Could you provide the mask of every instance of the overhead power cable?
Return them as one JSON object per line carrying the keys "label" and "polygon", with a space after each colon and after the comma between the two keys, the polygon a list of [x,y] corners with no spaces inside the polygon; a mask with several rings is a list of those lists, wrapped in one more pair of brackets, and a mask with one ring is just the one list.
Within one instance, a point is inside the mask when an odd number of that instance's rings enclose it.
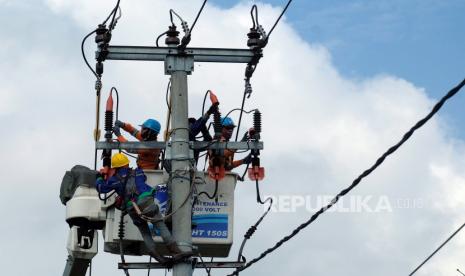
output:
{"label": "overhead power cable", "polygon": [[204,0],[201,7],[198,12],[190,30],[187,27],[187,23],[185,22],[183,22],[184,26],[187,31],[185,35],[182,39],[181,41],[181,45],[179,45],[179,50],[184,51],[188,44],[190,43],[191,37],[192,32],[197,22],[197,21],[203,10],[207,1],[208,0]]}
{"label": "overhead power cable", "polygon": [[190,31],[191,33],[194,28],[198,19],[204,8],[207,1],[208,0],[204,0],[204,1],[196,16],[196,17],[192,25],[192,26]]}
{"label": "overhead power cable", "polygon": [[84,49],[85,41],[98,30],[96,29],[92,31],[84,37],[81,43],[81,53],[86,65],[88,65],[87,66],[96,78],[97,79],[99,79],[99,77],[95,71],[89,63],[86,57]]}
{"label": "overhead power cable", "polygon": [[109,31],[111,32],[114,28],[116,24],[117,20],[121,17],[121,12],[120,14],[116,20],[115,19],[117,13],[119,8],[120,2],[120,0],[118,0],[116,5],[112,12],[113,12],[112,20],[111,21],[109,27]]}
{"label": "overhead power cable", "polygon": [[278,18],[275,22],[267,36],[266,40],[268,40],[271,34],[275,28],[276,26],[277,25],[284,14],[293,0],[289,0],[282,12]]}
{"label": "overhead power cable", "polygon": [[250,261],[242,267],[236,269],[233,273],[227,276],[238,275],[238,272],[243,271],[259,261],[298,234],[301,230],[305,228],[317,219],[322,214],[336,204],[340,198],[344,196],[357,186],[361,181],[361,180],[369,175],[381,165],[389,155],[393,154],[399,148],[412,136],[414,132],[423,126],[427,122],[440,110],[444,103],[458,93],[465,84],[465,79],[452,89],[438,102],[434,106],[428,115],[416,123],[410,130],[406,132],[398,143],[391,147],[380,157],[376,160],[375,164],[365,171],[354,180],[350,186],[343,190],[332,199],[330,203],[323,207],[313,215],[306,221],[293,230],[292,233],[284,237],[280,240],[272,247],[265,250],[257,257]]}
{"label": "overhead power cable", "polygon": [[464,223],[450,236],[430,255],[418,266],[408,275],[411,276],[415,273],[426,263],[445,245],[458,233],[465,227],[465,223]]}

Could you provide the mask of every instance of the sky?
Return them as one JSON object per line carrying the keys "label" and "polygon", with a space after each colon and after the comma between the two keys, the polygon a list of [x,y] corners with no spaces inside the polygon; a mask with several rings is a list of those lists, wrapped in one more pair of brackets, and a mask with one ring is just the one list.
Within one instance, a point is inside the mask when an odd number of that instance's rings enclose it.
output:
{"label": "sky", "polygon": [[[308,218],[317,207],[344,188],[419,119],[426,115],[437,100],[462,79],[461,65],[464,60],[463,12],[465,5],[464,1],[383,1],[294,1],[286,15],[273,34],[252,80],[254,93],[246,103],[246,109],[259,108],[263,113],[263,139],[266,145],[261,157],[268,174],[262,185],[262,193],[277,198],[276,212],[270,214],[247,245],[244,255],[250,260]],[[4,182],[0,194],[0,206],[4,223],[0,224],[0,264],[7,275],[60,275],[65,265],[68,228],[64,220],[65,210],[58,197],[61,178],[74,164],[93,165],[93,132],[95,113],[94,79],[82,60],[80,46],[82,38],[103,20],[113,6],[115,1],[32,0],[26,1],[0,0],[0,122],[5,130],[1,138],[3,158],[0,162]],[[465,97],[459,93],[450,103],[395,154],[353,191],[348,199],[336,206],[338,211],[325,214],[313,224],[272,254],[241,274],[298,275],[407,275],[463,222],[465,207],[465,132],[461,124]],[[120,91],[120,118],[136,125],[148,116],[163,119],[166,115],[165,92],[168,77],[163,74],[163,65],[145,62],[106,62],[103,82],[105,96],[113,85]],[[258,4],[260,23],[268,30],[282,9],[283,1],[245,2],[210,0],[194,30],[191,46],[237,48],[245,47],[247,31],[251,26],[249,11],[253,3]],[[122,6],[123,15],[114,32],[112,42],[116,45],[154,45],[154,39],[169,26],[168,9],[173,8],[189,22],[193,20],[202,1],[123,1]],[[198,63],[189,79],[189,114],[200,115],[204,92],[208,89],[216,91],[224,111],[240,106],[243,88],[244,65]],[[236,186],[235,237],[231,255],[234,259],[243,234],[260,215],[264,208],[255,203],[254,183],[244,182]],[[465,234],[459,234],[415,275],[458,275],[457,268],[465,272]],[[122,272],[116,269],[119,258],[103,252],[100,238],[100,252],[93,262],[93,275],[108,275]],[[305,200],[312,208],[289,209],[285,203],[291,198]],[[366,200],[370,210],[350,206],[360,198]],[[85,48],[89,58],[95,48],[91,40]],[[212,275],[225,275],[226,270],[218,270]],[[251,124],[251,118],[246,117],[245,124]],[[199,269],[194,275],[205,275]],[[146,275],[139,271],[130,275]]]}

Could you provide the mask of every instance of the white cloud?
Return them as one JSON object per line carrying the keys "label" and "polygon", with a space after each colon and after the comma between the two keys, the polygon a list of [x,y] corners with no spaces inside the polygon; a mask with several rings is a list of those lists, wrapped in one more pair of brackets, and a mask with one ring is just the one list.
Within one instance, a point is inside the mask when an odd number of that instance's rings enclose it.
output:
{"label": "white cloud", "polygon": [[[262,186],[264,194],[335,194],[394,142],[414,123],[427,113],[433,102],[422,90],[406,80],[384,74],[367,79],[350,79],[341,75],[331,62],[331,55],[324,47],[303,41],[285,20],[276,29],[252,80],[254,91],[245,108],[258,108],[263,112],[265,149],[262,162],[267,168],[267,177]],[[64,209],[58,202],[60,176],[76,162],[92,166],[93,153],[91,136],[94,114],[93,77],[81,63],[77,44],[71,52],[67,40],[76,40],[97,25],[114,5],[114,1],[83,1],[47,0],[46,4],[51,11],[49,22],[64,24],[75,31],[49,38],[49,45],[67,45],[51,49],[41,43],[32,55],[19,56],[15,68],[0,85],[0,91],[7,91],[6,99],[23,92],[26,96],[5,105],[15,107],[16,118],[0,117],[0,121],[12,129],[1,140],[7,147],[2,153],[9,158],[0,162],[8,183],[2,196],[2,208],[6,209],[7,196],[20,187],[27,191],[23,199],[37,209],[33,223],[40,231],[27,232],[19,238],[0,240],[9,251],[0,251],[0,264],[9,269],[5,262],[10,256],[24,254],[23,247],[17,248],[10,242],[32,244],[33,264],[51,263],[52,271],[59,273],[64,266],[66,229],[63,219]],[[426,205],[422,208],[404,209],[395,208],[393,213],[371,214],[329,213],[273,254],[243,274],[266,273],[295,275],[299,274],[390,275],[406,274],[454,228],[465,206],[460,201],[465,174],[460,171],[465,163],[463,142],[451,140],[439,119],[435,118],[421,130],[379,169],[355,190],[354,194],[379,196],[385,195],[394,202],[400,198],[423,199]],[[168,77],[163,75],[163,65],[138,62],[105,62],[104,99],[111,86],[116,85],[120,93],[120,118],[135,124],[150,116],[165,119],[165,90]],[[154,39],[169,25],[168,9],[173,8],[191,23],[200,4],[189,1],[139,1],[135,3],[122,1],[123,16],[114,33],[114,44],[154,44]],[[194,31],[191,46],[244,47],[250,23],[249,4],[242,3],[226,11],[208,4]],[[194,72],[189,78],[190,114],[199,114],[204,91],[211,89],[217,92],[223,112],[239,106],[242,98],[244,65],[197,64]],[[302,211],[294,214],[272,213],[246,247],[246,255],[249,259],[290,231],[292,227],[309,217],[309,213]],[[236,194],[242,204],[236,209],[235,244],[231,256],[236,254],[242,233],[257,219],[262,209],[254,203],[254,186],[250,183],[240,183]],[[438,255],[434,262],[424,268],[423,275],[447,275],[451,272],[443,268],[460,264],[465,242],[461,237],[443,259]],[[116,273],[117,256],[109,256],[101,251],[94,263],[94,274]],[[268,28],[280,12],[279,8],[259,5],[261,22]],[[14,275],[49,275],[46,267],[30,265]],[[11,224],[20,229],[25,220],[18,217],[7,217]],[[53,261],[39,253],[45,248],[53,252]],[[31,206],[20,205],[17,211],[29,214]],[[12,41],[22,41],[25,34],[16,33]],[[0,64],[2,71],[11,65],[11,60]],[[15,230],[2,227],[2,232],[12,235]],[[93,45],[89,39],[89,57]],[[246,118],[244,124],[250,124],[250,118]]]}

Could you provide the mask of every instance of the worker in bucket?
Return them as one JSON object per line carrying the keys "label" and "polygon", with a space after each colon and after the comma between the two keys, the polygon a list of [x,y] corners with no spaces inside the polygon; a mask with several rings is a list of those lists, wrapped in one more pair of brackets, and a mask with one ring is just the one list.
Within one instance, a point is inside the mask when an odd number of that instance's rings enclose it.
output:
{"label": "worker in bucket", "polygon": [[[121,128],[125,131],[129,133],[134,137],[140,141],[157,141],[157,137],[160,131],[161,127],[160,123],[154,119],[148,119],[141,125],[141,129],[140,131],[132,126],[131,124],[116,120],[115,125],[113,132],[117,137],[118,142],[126,142],[128,141],[125,137],[121,135]],[[160,149],[142,149],[134,152],[138,154],[137,163],[138,167],[142,169],[159,169],[159,161]]]}
{"label": "worker in bucket", "polygon": [[[112,156],[111,165],[115,172],[113,176],[106,180],[99,176],[96,181],[96,188],[99,193],[107,193],[114,190],[122,200],[121,205],[122,211],[128,213],[134,224],[139,230],[150,255],[160,263],[166,263],[169,261],[177,261],[192,255],[192,252],[184,252],[180,250],[167,227],[159,210],[159,206],[155,203],[154,198],[155,190],[146,183],[146,176],[142,169],[138,168],[134,170],[129,167],[129,161],[125,154],[117,153]],[[159,231],[162,238],[173,258],[169,259],[159,254],[155,248],[155,243],[152,237],[148,222],[151,222]]]}
{"label": "worker in bucket", "polygon": [[[203,137],[203,141],[212,141],[213,139],[208,130],[206,124],[210,117],[214,112],[218,111],[218,107],[219,103],[217,102],[218,101],[214,102],[203,116],[197,119],[196,119],[192,117],[188,119],[189,129],[189,140],[192,141],[197,141],[197,140],[196,136],[200,133],[201,133]],[[194,150],[194,155],[195,163],[197,163],[199,156],[199,155],[202,150],[198,149]]]}
{"label": "worker in bucket", "polygon": [[[223,156],[219,159],[219,163],[224,167],[225,171],[230,171],[235,168],[243,164],[249,164],[251,161],[251,155],[247,155],[244,159],[238,160],[234,160],[235,150],[225,149]],[[220,140],[222,142],[226,142],[230,140],[232,136],[234,130],[236,126],[233,121],[230,117],[221,118],[221,122],[222,130]],[[215,166],[218,166],[218,158],[213,158],[213,154],[211,150],[209,152],[209,170]]]}

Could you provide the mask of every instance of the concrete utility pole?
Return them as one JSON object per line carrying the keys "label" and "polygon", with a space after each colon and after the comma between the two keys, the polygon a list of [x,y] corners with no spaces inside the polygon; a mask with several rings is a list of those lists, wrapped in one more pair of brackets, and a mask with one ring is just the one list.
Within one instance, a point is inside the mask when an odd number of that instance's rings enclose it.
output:
{"label": "concrete utility pole", "polygon": [[[182,206],[185,201],[186,197],[190,197],[190,180],[191,163],[189,159],[189,151],[188,110],[188,98],[187,75],[192,67],[190,67],[193,62],[192,58],[176,56],[166,60],[167,72],[171,74],[171,99],[172,133],[170,143],[171,143],[172,177],[171,185],[172,197],[172,209],[177,210],[173,217],[173,226],[172,230],[174,238],[178,244],[179,248],[184,251],[192,251],[191,220],[191,205],[190,201]],[[192,264],[183,262],[173,265],[173,276],[188,276],[192,275]]]}

